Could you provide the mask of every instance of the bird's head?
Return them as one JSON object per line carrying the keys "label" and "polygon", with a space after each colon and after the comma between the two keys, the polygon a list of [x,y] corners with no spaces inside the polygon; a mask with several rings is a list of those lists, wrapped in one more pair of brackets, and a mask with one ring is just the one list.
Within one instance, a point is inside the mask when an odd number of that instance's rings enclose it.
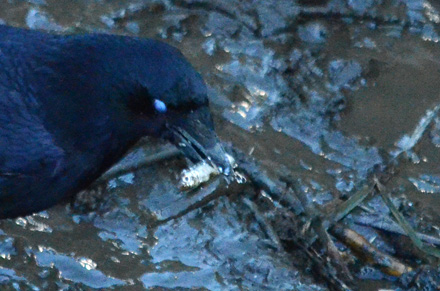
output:
{"label": "bird's head", "polygon": [[210,112],[206,86],[202,78],[178,50],[164,43],[148,39],[141,40],[137,39],[125,38],[122,51],[120,51],[122,61],[121,66],[121,71],[125,71],[124,76],[124,83],[119,80],[113,83],[122,84],[119,90],[123,99],[124,109],[140,134],[165,138],[181,149],[185,156],[194,162],[205,160],[211,161],[223,174],[228,175],[232,169],[228,158],[215,132],[212,117]]}

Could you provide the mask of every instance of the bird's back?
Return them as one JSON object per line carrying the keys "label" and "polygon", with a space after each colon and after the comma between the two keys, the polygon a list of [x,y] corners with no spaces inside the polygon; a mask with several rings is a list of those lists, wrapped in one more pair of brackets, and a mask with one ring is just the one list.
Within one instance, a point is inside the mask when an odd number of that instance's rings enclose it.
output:
{"label": "bird's back", "polygon": [[[109,133],[103,133],[100,140],[99,132],[95,132],[96,140],[86,135],[87,131],[93,132],[96,128],[92,128],[90,118],[78,118],[82,111],[85,116],[91,112],[84,112],[81,103],[87,96],[83,96],[83,100],[69,100],[67,94],[57,93],[50,87],[50,82],[56,82],[59,77],[61,83],[63,78],[47,64],[54,60],[59,59],[60,41],[66,41],[53,35],[20,29],[0,26],[0,218],[17,216],[31,213],[53,205],[91,183],[102,171],[104,157],[99,148],[102,144],[97,144],[95,149],[94,143],[102,143],[110,139]],[[56,130],[60,122],[65,122],[66,130]],[[81,151],[75,148],[83,144],[88,146]],[[105,122],[99,126],[105,128]],[[74,91],[81,88],[70,88]],[[78,134],[82,131],[84,135]]]}

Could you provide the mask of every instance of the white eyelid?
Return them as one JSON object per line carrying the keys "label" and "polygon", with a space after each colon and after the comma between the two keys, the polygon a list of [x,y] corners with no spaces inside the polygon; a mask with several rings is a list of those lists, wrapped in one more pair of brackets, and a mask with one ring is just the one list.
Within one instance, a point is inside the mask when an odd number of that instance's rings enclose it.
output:
{"label": "white eyelid", "polygon": [[154,101],[154,106],[157,112],[161,113],[165,113],[167,111],[167,107],[165,103],[163,101],[156,99]]}

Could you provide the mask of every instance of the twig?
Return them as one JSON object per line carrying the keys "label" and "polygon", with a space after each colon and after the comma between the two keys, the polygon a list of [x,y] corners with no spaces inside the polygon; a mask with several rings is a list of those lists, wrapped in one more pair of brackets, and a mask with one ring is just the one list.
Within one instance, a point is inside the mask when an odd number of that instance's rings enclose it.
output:
{"label": "twig", "polygon": [[[396,234],[408,236],[405,232],[400,226],[400,225],[395,222],[387,217],[377,216],[368,215],[370,216],[352,216],[351,220],[356,224],[366,226],[372,227],[380,230]],[[424,242],[435,245],[440,246],[440,238],[435,237],[428,235],[422,233],[416,232],[416,236],[420,238]]]}
{"label": "twig", "polygon": [[335,223],[341,220],[364,201],[374,189],[374,187],[370,187],[366,185],[365,185],[347,200],[344,202],[338,205],[335,211],[331,216],[332,216],[331,220],[334,224]]}
{"label": "twig", "polygon": [[328,223],[322,216],[313,204],[308,202],[307,198],[301,188],[299,184],[295,179],[288,177],[284,178],[283,176],[283,180],[287,183],[287,185],[292,187],[293,191],[296,196],[301,202],[309,221],[313,221],[312,227],[317,235],[319,240],[326,250],[328,255],[331,259],[332,265],[335,269],[339,270],[339,273],[343,275],[345,280],[352,282],[353,281],[353,277],[346,264],[343,260],[338,250],[330,236],[327,231]]}
{"label": "twig", "polygon": [[374,246],[368,242],[365,238],[354,231],[350,229],[344,227],[340,224],[336,224],[329,230],[332,235],[349,247],[357,256],[361,258],[368,263],[379,269],[386,274],[398,277],[405,273],[412,271],[411,267],[407,266],[396,259],[384,253],[379,250]]}
{"label": "twig", "polygon": [[[300,246],[314,264],[321,277],[326,279],[327,282],[332,285],[334,290],[349,290],[346,284],[337,275],[338,273],[343,274],[345,279],[351,280],[352,277],[347,267],[343,261],[337,249],[326,230],[325,223],[320,219],[319,212],[312,204],[307,203],[307,199],[299,189],[299,185],[292,179],[288,177],[283,179],[286,184],[287,181],[287,189],[293,187],[293,192],[286,191],[286,186],[279,182],[276,182],[269,178],[265,172],[261,170],[253,158],[248,156],[231,146],[225,146],[228,151],[233,155],[238,165],[239,165],[237,170],[242,171],[257,188],[262,189],[275,200],[286,205],[288,209],[298,215],[302,213],[308,217],[308,221],[313,221],[317,224],[313,226],[316,235],[318,234],[323,246],[326,248],[331,259],[335,264],[339,272],[336,272],[335,267],[328,265],[316,252],[309,250],[310,243],[315,237],[307,239],[300,234],[290,239]],[[295,199],[291,192],[301,193]]]}
{"label": "twig", "polygon": [[257,205],[253,202],[247,198],[243,198],[243,201],[249,208],[253,213],[257,221],[264,230],[268,236],[273,242],[279,251],[284,250],[284,249],[280,240],[278,236],[272,226],[267,220],[264,216],[259,210]]}
{"label": "twig", "polygon": [[387,206],[401,227],[410,238],[415,245],[419,249],[427,254],[440,258],[440,250],[429,246],[425,246],[414,230],[394,205],[390,199],[389,195],[385,194],[384,189],[379,188],[379,193]]}
{"label": "twig", "polygon": [[181,153],[178,149],[173,146],[168,145],[163,147],[159,152],[151,155],[147,157],[141,161],[136,161],[122,168],[117,166],[111,168],[100,177],[95,183],[100,183],[108,181],[118,177],[152,165],[153,164],[169,159],[179,156]]}
{"label": "twig", "polygon": [[223,191],[206,191],[205,188],[206,188],[213,187],[214,189],[218,188],[220,181],[218,177],[209,183],[203,188],[198,188],[192,198],[187,201],[188,205],[183,208],[183,210],[174,215],[168,217],[164,219],[158,221],[158,224],[163,224],[169,221],[177,219],[187,214],[192,211],[200,208],[206,205],[212,201],[218,198],[227,194]]}
{"label": "twig", "polygon": [[311,250],[302,243],[300,238],[299,240],[293,240],[292,243],[294,243],[296,248],[300,248],[302,253],[306,255],[312,264],[315,271],[319,273],[319,274],[326,282],[331,288],[331,290],[343,291],[347,291],[351,290],[343,281],[339,279],[335,273],[329,270],[328,261],[325,261],[318,253],[313,250]]}
{"label": "twig", "polygon": [[228,144],[224,144],[224,148],[234,157],[236,162],[238,165],[237,171],[243,172],[249,179],[255,187],[263,190],[270,196],[272,200],[278,201],[286,207],[297,215],[303,212],[303,209],[300,202],[290,195],[286,195],[286,189],[285,185],[268,177],[265,171],[260,168],[253,158],[248,156],[242,152]]}

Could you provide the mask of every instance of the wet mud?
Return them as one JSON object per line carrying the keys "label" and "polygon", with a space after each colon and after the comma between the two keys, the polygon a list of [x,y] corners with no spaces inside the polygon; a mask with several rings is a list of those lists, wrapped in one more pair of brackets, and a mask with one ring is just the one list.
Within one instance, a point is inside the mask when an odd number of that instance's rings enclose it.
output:
{"label": "wet mud", "polygon": [[[440,127],[439,106],[440,52],[439,42],[440,5],[434,1],[411,0],[391,1],[322,0],[310,1],[209,1],[205,0],[95,1],[14,0],[0,2],[0,23],[59,33],[103,32],[161,39],[179,48],[206,80],[218,133],[223,141],[252,156],[273,177],[287,175],[295,177],[310,203],[321,209],[352,196],[364,185],[371,183],[374,174],[385,170],[391,163],[396,170],[387,186],[393,202],[417,231],[437,238],[440,233],[440,176],[439,165]],[[309,264],[292,249],[280,247],[265,227],[261,217],[282,226],[276,213],[271,207],[264,208],[265,193],[247,185],[228,185],[220,178],[196,191],[182,192],[178,187],[178,175],[187,165],[181,157],[175,157],[109,180],[106,187],[32,216],[0,222],[0,290],[330,290],[328,282],[314,276]],[[421,255],[400,251],[396,240],[410,242],[403,233],[389,232],[373,227],[391,219],[390,210],[379,197],[372,197],[342,220],[379,249],[401,259],[416,269],[421,264],[430,265],[418,275],[418,285],[414,285],[414,273],[395,278],[362,261],[350,262],[355,290],[399,289],[404,290],[437,290],[440,280],[435,260],[427,261]],[[150,141],[137,148],[120,164],[141,161],[162,149],[160,141]],[[289,227],[275,228],[282,240],[287,238]],[[257,201],[262,213],[256,212],[251,201]],[[376,222],[372,221],[365,208],[376,215]],[[341,251],[348,251],[344,244],[337,244]]]}

